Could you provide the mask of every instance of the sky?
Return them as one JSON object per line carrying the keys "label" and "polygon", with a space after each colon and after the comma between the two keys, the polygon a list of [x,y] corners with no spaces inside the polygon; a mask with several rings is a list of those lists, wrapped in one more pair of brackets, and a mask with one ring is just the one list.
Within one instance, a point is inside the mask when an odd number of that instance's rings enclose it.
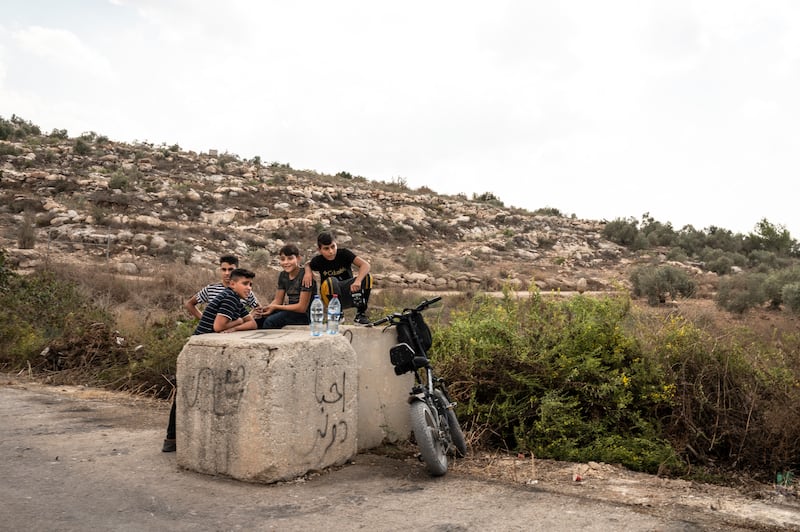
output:
{"label": "sky", "polygon": [[0,4],[0,117],[16,114],[45,130],[66,129],[71,137],[92,131],[120,142],[146,141],[205,153],[210,149],[328,174],[345,171],[371,180],[406,183],[411,189],[426,186],[442,194],[493,194],[506,205],[533,210],[546,207],[587,220],[641,219],[645,214],[676,229],[717,227],[748,234],[762,218],[800,238],[797,178],[800,154],[800,3],[793,0],[562,0],[288,1],[260,0],[3,0]]}

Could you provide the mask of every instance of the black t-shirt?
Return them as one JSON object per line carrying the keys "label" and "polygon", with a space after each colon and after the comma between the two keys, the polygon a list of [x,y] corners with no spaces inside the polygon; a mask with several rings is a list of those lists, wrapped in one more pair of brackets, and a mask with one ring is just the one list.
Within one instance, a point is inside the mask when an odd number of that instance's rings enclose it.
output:
{"label": "black t-shirt", "polygon": [[289,305],[295,304],[300,302],[301,292],[311,292],[312,294],[316,293],[316,283],[312,281],[312,286],[307,288],[302,286],[302,272],[297,275],[294,279],[290,279],[289,274],[284,271],[279,273],[277,288],[284,290]]}
{"label": "black t-shirt", "polygon": [[320,273],[321,281],[329,277],[333,277],[341,280],[345,280],[353,278],[352,265],[356,257],[354,253],[348,249],[344,248],[338,248],[337,253],[333,260],[327,260],[323,255],[317,255],[310,260],[309,265],[312,270]]}

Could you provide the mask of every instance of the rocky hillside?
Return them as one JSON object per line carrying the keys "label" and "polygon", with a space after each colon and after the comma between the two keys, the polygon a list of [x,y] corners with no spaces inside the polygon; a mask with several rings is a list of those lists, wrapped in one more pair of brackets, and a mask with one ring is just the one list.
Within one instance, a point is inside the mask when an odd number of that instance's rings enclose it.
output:
{"label": "rocky hillside", "polygon": [[276,266],[274,255],[283,242],[296,242],[309,258],[315,250],[315,235],[324,228],[335,232],[340,243],[370,261],[379,287],[398,286],[440,290],[497,290],[505,281],[522,290],[534,283],[544,290],[607,290],[627,281],[627,270],[633,259],[626,250],[602,238],[602,222],[533,213],[503,205],[489,194],[485,201],[440,195],[425,187],[412,191],[401,182],[374,182],[344,173],[332,176],[275,163],[267,164],[229,154],[185,152],[174,146],[117,143],[91,133],[77,138],[53,135],[29,135],[16,141],[0,141],[0,244],[20,269],[30,268],[43,261],[86,261],[127,275],[149,274],[165,260],[212,266],[221,253],[234,252],[243,258],[243,265],[255,269]]}

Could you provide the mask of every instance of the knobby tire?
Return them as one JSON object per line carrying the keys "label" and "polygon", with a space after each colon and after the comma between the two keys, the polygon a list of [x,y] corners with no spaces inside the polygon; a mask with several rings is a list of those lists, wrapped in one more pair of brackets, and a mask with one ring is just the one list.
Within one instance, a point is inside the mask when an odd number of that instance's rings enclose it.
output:
{"label": "knobby tire", "polygon": [[[446,408],[445,412],[449,429],[451,440],[453,444],[456,456],[460,458],[466,456],[467,450],[466,440],[455,413],[452,408]],[[439,389],[435,389],[434,392],[442,405],[444,406],[450,403],[445,393]]]}
{"label": "knobby tire", "polygon": [[447,471],[448,465],[446,451],[444,444],[440,439],[435,414],[426,402],[418,400],[411,403],[410,408],[410,416],[412,429],[421,454],[428,470],[433,476],[443,476]]}

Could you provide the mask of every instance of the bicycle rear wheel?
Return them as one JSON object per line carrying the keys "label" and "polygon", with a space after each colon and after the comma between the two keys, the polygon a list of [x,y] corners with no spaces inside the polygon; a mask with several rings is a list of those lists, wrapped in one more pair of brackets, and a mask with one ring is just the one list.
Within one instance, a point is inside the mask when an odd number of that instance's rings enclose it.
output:
{"label": "bicycle rear wheel", "polygon": [[446,473],[448,464],[445,446],[440,437],[437,415],[426,402],[419,400],[410,403],[410,416],[412,429],[423,459],[429,472],[435,476],[441,476]]}
{"label": "bicycle rear wheel", "polygon": [[[455,455],[458,457],[462,457],[466,456],[467,448],[465,437],[455,413],[452,408],[445,408],[445,412],[449,429],[451,440],[455,448]],[[445,407],[450,404],[450,402],[445,393],[445,392],[439,389],[435,389],[434,392],[442,405]]]}

